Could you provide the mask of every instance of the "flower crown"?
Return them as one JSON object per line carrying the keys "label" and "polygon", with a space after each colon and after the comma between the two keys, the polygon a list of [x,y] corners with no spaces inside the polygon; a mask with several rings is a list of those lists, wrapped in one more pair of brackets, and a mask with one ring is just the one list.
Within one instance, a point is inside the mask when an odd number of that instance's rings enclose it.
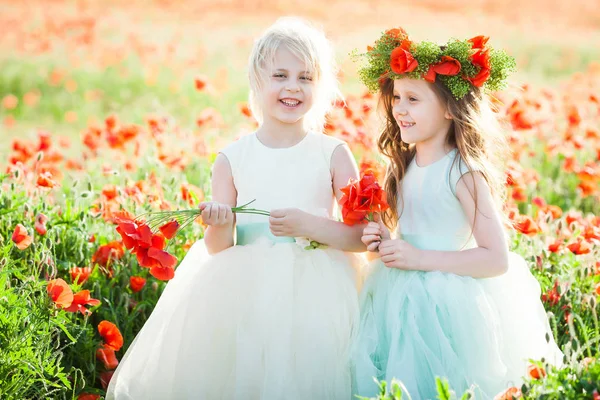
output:
{"label": "flower crown", "polygon": [[410,41],[407,34],[402,28],[387,30],[373,45],[367,47],[367,52],[360,54],[353,52],[353,57],[366,59],[366,65],[358,70],[360,79],[371,91],[376,92],[386,78],[395,79],[406,77],[417,79],[421,78],[433,83],[437,78],[451,91],[455,98],[459,99],[466,95],[473,87],[481,87],[490,91],[500,90],[505,87],[508,75],[516,69],[515,59],[502,50],[495,50],[487,45],[488,37],[479,36],[463,41],[452,39],[444,46],[425,41],[418,43]]}

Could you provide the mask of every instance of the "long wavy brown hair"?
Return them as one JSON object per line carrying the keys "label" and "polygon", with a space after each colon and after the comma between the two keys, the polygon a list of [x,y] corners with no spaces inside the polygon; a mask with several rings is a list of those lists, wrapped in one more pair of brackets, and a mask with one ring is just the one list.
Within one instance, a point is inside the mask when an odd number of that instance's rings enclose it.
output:
{"label": "long wavy brown hair", "polygon": [[[498,209],[502,209],[505,197],[505,182],[502,166],[508,153],[508,147],[500,125],[495,115],[489,97],[476,87],[458,101],[444,84],[437,80],[431,87],[448,109],[453,119],[446,138],[446,144],[451,148],[456,148],[461,156],[455,158],[454,163],[463,162],[470,172],[477,170],[482,174],[490,188]],[[397,206],[401,190],[402,180],[416,152],[415,146],[403,141],[401,131],[393,115],[394,81],[386,78],[381,87],[380,105],[385,111],[384,126],[378,141],[379,151],[391,161],[388,166],[384,185],[387,195],[390,208],[383,216],[384,223],[391,229],[395,229],[402,210]],[[477,211],[477,192],[471,192]]]}

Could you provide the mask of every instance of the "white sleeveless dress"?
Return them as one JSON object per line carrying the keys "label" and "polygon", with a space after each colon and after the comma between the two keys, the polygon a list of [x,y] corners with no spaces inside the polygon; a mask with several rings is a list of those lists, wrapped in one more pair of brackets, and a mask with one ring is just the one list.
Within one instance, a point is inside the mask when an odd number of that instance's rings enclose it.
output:
{"label": "white sleeveless dress", "polygon": [[[237,245],[212,256],[208,256],[202,240],[195,243],[177,269],[174,279],[169,282],[152,314],[123,357],[109,385],[106,399],[350,399],[349,347],[358,310],[357,291],[360,263],[359,256],[333,249],[306,250],[292,238],[272,236],[266,216],[237,214]],[[299,144],[288,148],[275,149],[264,146],[254,134],[247,135],[223,150],[230,163],[240,205],[256,199],[252,206],[264,210],[294,207],[311,213],[332,216],[335,201],[330,170],[330,161],[335,148],[344,142],[322,134],[310,133]]]}

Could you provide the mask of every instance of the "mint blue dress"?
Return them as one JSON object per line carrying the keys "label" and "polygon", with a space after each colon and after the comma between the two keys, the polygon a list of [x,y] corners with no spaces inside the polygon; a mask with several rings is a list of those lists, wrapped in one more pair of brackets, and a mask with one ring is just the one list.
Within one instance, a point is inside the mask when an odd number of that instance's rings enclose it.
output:
{"label": "mint blue dress", "polygon": [[[405,271],[387,267],[379,260],[374,261],[360,296],[361,314],[358,334],[352,350],[353,394],[370,397],[376,395],[378,388],[373,378],[390,381],[394,378],[402,382],[413,399],[437,399],[435,376],[446,377],[457,395],[472,387],[477,399],[492,398],[507,387],[520,385],[530,358],[539,359],[543,357],[552,364],[561,364],[562,354],[554,340],[540,297],[540,287],[522,257],[510,252],[508,272],[500,277],[480,279],[439,272]],[[404,208],[398,223],[402,239],[420,249],[448,251],[460,251],[478,246],[471,234],[471,226],[455,194],[456,184],[467,169],[455,148],[435,163],[420,168],[413,159],[403,181],[399,209]]]}

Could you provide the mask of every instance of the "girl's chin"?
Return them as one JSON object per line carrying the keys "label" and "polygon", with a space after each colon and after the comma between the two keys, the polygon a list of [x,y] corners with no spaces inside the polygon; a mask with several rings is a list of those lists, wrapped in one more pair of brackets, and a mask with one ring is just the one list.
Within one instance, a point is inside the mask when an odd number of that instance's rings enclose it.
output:
{"label": "girl's chin", "polygon": [[282,113],[278,113],[276,114],[271,116],[272,119],[280,123],[287,124],[295,124],[301,122],[303,118],[306,115],[302,114],[298,115],[298,114],[291,115],[291,114]]}

